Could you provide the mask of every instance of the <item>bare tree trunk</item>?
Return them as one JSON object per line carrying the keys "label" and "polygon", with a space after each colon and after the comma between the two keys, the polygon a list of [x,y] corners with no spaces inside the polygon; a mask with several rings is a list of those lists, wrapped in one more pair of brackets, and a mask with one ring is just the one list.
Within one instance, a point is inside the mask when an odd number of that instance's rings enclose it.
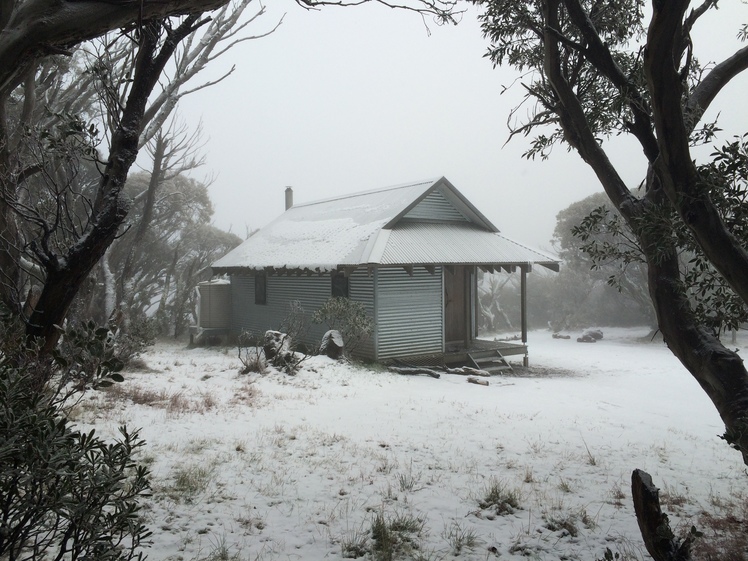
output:
{"label": "bare tree trunk", "polygon": [[128,283],[132,275],[133,262],[135,258],[135,251],[144,238],[152,219],[157,190],[163,178],[163,170],[162,166],[168,140],[159,133],[156,138],[151,175],[143,204],[143,211],[135,232],[131,239],[126,241],[129,245],[123,268],[117,283],[117,306],[122,308]]}
{"label": "bare tree trunk", "polygon": [[726,426],[725,440],[742,452],[744,462],[748,465],[748,373],[742,359],[737,353],[726,348],[713,333],[699,323],[693,314],[681,281],[677,256],[673,252],[666,259],[659,250],[655,256],[650,256],[648,260],[650,292],[657,316],[658,324],[666,344],[702,387],[712,401]]}
{"label": "bare tree trunk", "polygon": [[109,159],[93,207],[93,215],[91,224],[76,243],[70,247],[64,256],[55,255],[47,245],[47,240],[43,239],[32,247],[46,270],[47,276],[39,301],[27,325],[27,335],[31,338],[40,338],[44,340],[43,349],[48,352],[54,347],[59,337],[59,331],[56,326],[61,325],[74,298],[83,281],[111,244],[129,209],[129,204],[122,192],[129,170],[138,153],[138,143],[147,101],[163,69],[180,41],[199,26],[197,15],[187,17],[178,28],[166,31],[167,35],[160,50],[158,46],[161,32],[165,29],[161,21],[146,22],[140,29],[141,42],[136,59],[132,86],[118,126],[113,133]]}
{"label": "bare tree trunk", "polygon": [[10,140],[7,125],[6,105],[8,97],[0,95],[0,303],[6,307],[15,314],[20,311],[20,303],[18,294],[20,279],[20,252],[18,246],[18,232],[11,204],[16,195],[16,184],[12,177],[13,170],[11,164],[9,146]]}

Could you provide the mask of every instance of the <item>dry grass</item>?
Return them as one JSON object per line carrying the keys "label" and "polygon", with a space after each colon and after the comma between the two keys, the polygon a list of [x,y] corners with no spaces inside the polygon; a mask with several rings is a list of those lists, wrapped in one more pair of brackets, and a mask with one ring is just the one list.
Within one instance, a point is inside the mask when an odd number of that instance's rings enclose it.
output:
{"label": "dry grass", "polygon": [[694,558],[703,561],[748,561],[748,498],[740,498],[734,503],[727,503],[720,512],[712,513],[702,512],[698,518],[697,527],[703,535],[695,541],[693,548]]}
{"label": "dry grass", "polygon": [[182,391],[170,392],[163,388],[158,390],[146,388],[136,384],[116,384],[106,389],[106,401],[111,404],[117,402],[128,401],[134,404],[164,409],[169,417],[176,418],[189,413],[203,413],[215,408],[218,404],[214,395],[209,392],[202,392],[193,398],[186,396]]}

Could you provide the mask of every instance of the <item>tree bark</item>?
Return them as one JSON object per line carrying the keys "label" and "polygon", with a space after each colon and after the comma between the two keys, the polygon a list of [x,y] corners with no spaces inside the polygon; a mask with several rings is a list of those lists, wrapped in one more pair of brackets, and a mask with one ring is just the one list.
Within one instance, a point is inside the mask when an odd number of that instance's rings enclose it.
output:
{"label": "tree bark", "polygon": [[748,465],[748,372],[739,356],[725,347],[696,317],[686,294],[675,248],[668,249],[671,243],[668,232],[656,232],[657,228],[645,226],[647,214],[657,204],[672,204],[690,227],[707,256],[743,299],[748,303],[748,255],[727,230],[700,186],[690,154],[688,140],[694,123],[686,124],[682,109],[682,85],[675,65],[680,59],[681,21],[688,4],[686,0],[657,2],[648,39],[645,63],[649,89],[652,93],[652,121],[656,129],[658,150],[653,154],[649,141],[640,141],[654,172],[648,178],[647,194],[642,200],[634,197],[610,161],[591,129],[577,94],[566,79],[556,30],[560,29],[559,12],[562,3],[574,4],[576,0],[546,0],[543,4],[543,15],[547,24],[544,36],[544,54],[545,73],[560,102],[555,108],[567,141],[592,168],[609,197],[639,240],[647,261],[649,291],[655,310],[659,327],[667,345],[709,396],[726,426],[726,440],[742,452],[744,462]]}
{"label": "tree bark", "polygon": [[670,527],[667,515],[661,511],[659,499],[659,491],[654,485],[650,475],[643,471],[637,469],[632,472],[632,497],[638,523],[643,540],[648,551],[655,561],[691,561],[690,547],[691,541],[687,539],[682,541],[675,537]]}
{"label": "tree bark", "polygon": [[79,43],[102,35],[106,32],[129,27],[138,22],[160,19],[170,16],[200,13],[221,7],[228,0],[154,0],[111,2],[104,2],[96,0],[27,0],[23,2],[15,2],[12,9],[5,11],[0,19],[1,27],[0,42],[0,92],[10,92],[28,67],[37,59],[50,54],[62,52]]}
{"label": "tree bark", "polygon": [[20,256],[16,218],[10,203],[16,199],[16,184],[13,174],[10,153],[10,135],[8,129],[6,110],[7,96],[0,94],[0,303],[16,315],[20,310],[19,286],[21,277]]}
{"label": "tree bark", "polygon": [[[659,154],[654,166],[665,193],[684,221],[709,260],[742,299],[748,303],[748,253],[726,227],[700,179],[690,152],[690,132],[694,129],[688,123],[696,117],[685,114],[682,102],[684,87],[680,69],[676,65],[680,61],[674,55],[682,33],[682,21],[689,4],[688,0],[675,0],[655,4],[647,41],[644,67],[651,98],[655,129],[658,137]],[[724,72],[731,77],[748,66],[748,48],[730,58],[732,64],[723,63],[717,73],[719,78]],[[699,111],[703,110],[710,100],[705,92],[698,106]],[[711,93],[719,88],[705,86],[702,91]],[[714,77],[716,83],[727,83]]]}
{"label": "tree bark", "polygon": [[91,223],[77,243],[70,247],[64,256],[56,255],[47,248],[43,240],[32,247],[45,268],[47,275],[39,301],[27,325],[27,335],[32,339],[43,338],[43,351],[52,351],[59,337],[59,329],[76,294],[83,281],[111,244],[128,212],[129,203],[124,196],[123,189],[129,170],[138,153],[138,143],[147,101],[163,69],[181,40],[194,30],[198,19],[197,15],[188,17],[176,30],[169,31],[159,51],[160,34],[164,28],[161,21],[152,21],[144,23],[140,30],[141,42],[136,59],[132,86],[117,129],[113,132],[109,158],[92,208],[93,216]]}
{"label": "tree bark", "polygon": [[[673,252],[664,257],[660,249],[655,255],[648,255],[648,273],[650,293],[654,305],[659,328],[668,347],[697,381],[712,401],[726,426],[725,439],[742,453],[744,462],[748,465],[748,373],[741,357],[736,353],[726,348],[713,333],[698,322],[692,310],[680,277],[680,266],[677,255]],[[655,240],[649,240],[647,246],[651,247]]]}
{"label": "tree bark", "polygon": [[143,211],[135,232],[130,240],[125,240],[128,244],[127,253],[120,277],[117,282],[117,305],[122,309],[128,283],[132,276],[133,263],[136,249],[144,239],[152,219],[156,197],[156,193],[163,179],[163,171],[162,167],[167,143],[167,139],[159,134],[156,138],[155,147],[153,153],[153,164],[151,170],[151,175],[143,204]]}

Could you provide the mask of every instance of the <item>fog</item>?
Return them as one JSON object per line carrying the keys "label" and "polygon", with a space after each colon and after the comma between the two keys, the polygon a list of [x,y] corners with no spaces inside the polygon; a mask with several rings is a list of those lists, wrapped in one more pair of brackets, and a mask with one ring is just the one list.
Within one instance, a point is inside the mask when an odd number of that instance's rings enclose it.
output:
{"label": "fog", "polygon": [[[243,236],[248,228],[260,228],[284,211],[284,187],[293,186],[297,203],[444,175],[509,237],[541,249],[549,249],[556,214],[571,203],[600,189],[594,175],[577,155],[557,146],[548,162],[521,158],[529,143],[524,137],[508,141],[507,117],[523,96],[517,74],[507,68],[494,69],[484,54],[488,42],[482,38],[473,7],[467,11],[458,26],[441,27],[412,13],[386,9],[379,5],[306,11],[291,1],[269,4],[265,13],[247,29],[251,34],[265,33],[283,17],[282,25],[270,36],[241,44],[209,68],[213,79],[236,65],[235,72],[225,81],[183,99],[180,114],[192,127],[203,119],[208,163],[199,173],[216,178],[210,190],[215,206],[215,225]],[[712,31],[718,20],[726,21],[719,33],[707,30],[705,43],[711,57],[722,56],[736,47],[735,35],[748,10],[745,4],[733,2],[709,17]],[[722,94],[733,101],[717,101],[723,128],[728,124],[737,129],[724,132],[723,140],[737,133],[746,120],[743,96],[748,80],[743,77]],[[645,171],[637,148],[619,138],[605,140],[631,187],[637,186]]]}

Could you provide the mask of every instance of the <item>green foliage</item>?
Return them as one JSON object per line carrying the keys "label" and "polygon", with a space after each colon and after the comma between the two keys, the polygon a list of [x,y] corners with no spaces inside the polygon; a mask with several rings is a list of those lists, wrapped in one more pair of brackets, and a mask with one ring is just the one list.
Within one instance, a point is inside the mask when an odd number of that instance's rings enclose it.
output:
{"label": "green foliage", "polygon": [[327,300],[320,309],[312,313],[312,322],[316,324],[325,324],[329,330],[337,330],[341,333],[345,346],[346,352],[351,353],[371,335],[374,326],[373,321],[367,314],[363,304],[344,297],[332,297]]}
{"label": "green foliage", "polygon": [[[511,0],[470,0],[483,9],[478,17],[484,35],[490,42],[486,55],[496,66],[508,64],[530,79],[525,83],[525,103],[513,110],[513,115],[529,115],[524,122],[512,126],[511,134],[532,135],[529,148],[524,155],[529,158],[547,158],[555,144],[568,143],[571,139],[561,131],[561,117],[555,110],[560,103],[544,72],[546,51],[543,33],[547,26],[542,2],[518,2]],[[606,46],[613,51],[612,57],[632,87],[621,87],[601,78],[601,72],[585,61],[585,51],[574,47],[587,44],[587,40],[567,17],[563,17],[554,32],[566,38],[562,56],[570,85],[577,93],[593,134],[605,136],[628,130],[632,117],[629,105],[634,86],[644,82],[641,56],[635,50],[628,52],[624,49],[635,43],[644,31],[642,4],[641,0],[629,0],[612,4],[597,4],[590,6],[591,2],[582,2],[584,9],[588,11],[588,19]],[[510,117],[509,122],[513,123],[517,120]]]}
{"label": "green foliage", "polygon": [[[647,213],[637,221],[636,227],[655,235],[657,239],[669,241],[652,251],[654,259],[670,248],[676,248],[682,264],[684,285],[698,320],[718,333],[726,329],[735,329],[748,320],[748,308],[706,258],[681,217],[669,206],[651,205]],[[605,204],[591,210],[570,232],[579,242],[578,247],[588,259],[592,271],[607,271],[609,275],[607,283],[623,292],[633,294],[635,288],[640,300],[645,285],[643,252],[634,234],[618,213]],[[703,188],[716,207],[725,224],[733,235],[748,245],[748,135],[743,135],[726,144],[712,153],[712,161],[698,168]]]}
{"label": "green foliage", "polygon": [[[139,500],[149,494],[148,470],[134,461],[133,456],[144,444],[136,432],[130,434],[125,427],[120,428],[121,438],[113,443],[106,443],[92,431],[88,433],[75,430],[61,414],[61,404],[46,392],[38,391],[33,373],[28,370],[31,362],[21,368],[12,364],[4,356],[0,360],[0,475],[0,559],[40,560],[53,558],[117,560],[142,559],[142,554],[138,551],[150,534],[140,519]],[[94,332],[94,341],[89,344],[90,357],[101,353],[100,337]],[[105,367],[100,355],[98,363]]]}
{"label": "green foliage", "polygon": [[86,390],[106,387],[115,382],[122,382],[123,378],[120,373],[124,364],[117,356],[112,333],[108,328],[100,327],[93,322],[89,322],[62,330],[60,344],[48,355],[41,353],[38,345],[26,338],[25,324],[18,318],[8,313],[0,315],[0,361],[8,367],[12,366],[23,371],[28,383],[39,392],[45,392],[56,403],[69,405],[75,399],[80,398]]}
{"label": "green foliage", "polygon": [[93,320],[63,331],[60,344],[52,354],[53,363],[56,373],[54,380],[57,384],[57,392],[66,395],[79,394],[86,390],[107,387],[124,380],[120,373],[124,366],[124,362],[117,357],[114,337],[109,328],[97,326]]}

